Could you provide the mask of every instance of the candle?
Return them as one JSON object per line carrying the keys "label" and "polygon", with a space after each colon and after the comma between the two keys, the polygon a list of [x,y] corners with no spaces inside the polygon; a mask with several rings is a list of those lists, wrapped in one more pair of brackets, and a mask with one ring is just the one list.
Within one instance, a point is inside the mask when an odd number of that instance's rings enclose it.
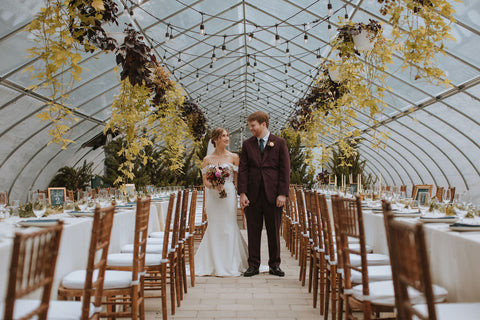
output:
{"label": "candle", "polygon": [[337,187],[337,177],[335,173],[335,187]]}
{"label": "candle", "polygon": [[353,182],[353,175],[354,174],[350,173],[349,178],[349,184],[352,184]]}
{"label": "candle", "polygon": [[357,179],[359,191],[361,192],[362,190],[361,178],[361,174],[358,174],[358,179]]}

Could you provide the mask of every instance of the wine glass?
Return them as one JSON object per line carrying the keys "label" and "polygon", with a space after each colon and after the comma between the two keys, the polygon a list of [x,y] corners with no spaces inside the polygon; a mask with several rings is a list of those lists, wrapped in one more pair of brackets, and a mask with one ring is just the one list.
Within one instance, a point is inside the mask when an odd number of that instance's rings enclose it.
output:
{"label": "wine glass", "polygon": [[116,205],[125,205],[126,201],[126,197],[125,196],[121,190],[115,190],[115,199]]}
{"label": "wine glass", "polygon": [[66,213],[71,212],[75,210],[74,203],[72,200],[65,200],[63,205],[64,213]]}
{"label": "wine glass", "polygon": [[443,190],[442,201],[445,205],[449,203],[450,201],[451,203],[451,189],[449,188],[447,188]]}
{"label": "wine glass", "polygon": [[417,198],[418,203],[418,207],[420,210],[422,214],[425,214],[427,212],[429,204],[428,197],[429,199],[429,193],[427,192],[419,192]]}
{"label": "wine glass", "polygon": [[38,218],[42,217],[45,214],[46,210],[46,198],[44,193],[34,193],[32,199],[32,209],[34,213],[34,215]]}
{"label": "wine glass", "polygon": [[87,209],[88,205],[88,192],[86,191],[78,191],[77,202],[77,204],[81,211],[85,211]]}
{"label": "wine glass", "polygon": [[7,205],[7,193],[5,192],[0,192],[0,215],[2,218],[6,217],[6,213],[5,209]]}
{"label": "wine glass", "polygon": [[99,195],[98,197],[99,203],[102,208],[108,206],[109,202],[108,190],[104,189],[103,189],[99,191]]}

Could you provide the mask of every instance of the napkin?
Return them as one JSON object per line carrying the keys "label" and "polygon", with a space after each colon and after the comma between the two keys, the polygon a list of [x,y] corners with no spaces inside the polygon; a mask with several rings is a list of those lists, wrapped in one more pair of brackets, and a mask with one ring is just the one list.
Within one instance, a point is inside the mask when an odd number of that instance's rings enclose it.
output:
{"label": "napkin", "polygon": [[457,222],[452,224],[449,226],[454,227],[478,227],[480,230],[480,224],[461,223]]}

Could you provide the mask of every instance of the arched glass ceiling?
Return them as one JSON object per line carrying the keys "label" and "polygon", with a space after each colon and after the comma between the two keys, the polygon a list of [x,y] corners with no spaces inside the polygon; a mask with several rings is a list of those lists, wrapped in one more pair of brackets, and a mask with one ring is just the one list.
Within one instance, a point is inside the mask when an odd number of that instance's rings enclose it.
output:
{"label": "arched glass ceiling", "polygon": [[[245,116],[261,108],[270,114],[272,131],[278,131],[294,111],[295,102],[304,96],[317,75],[316,57],[319,53],[324,57],[330,54],[329,39],[335,35],[328,30],[328,1],[284,0],[257,1],[193,0],[157,0],[143,1],[117,0],[121,13],[118,26],[107,26],[109,31],[121,31],[126,23],[130,23],[145,36],[158,58],[172,74],[173,78],[184,87],[187,96],[197,101],[206,114],[211,127],[224,126],[232,133],[233,148],[237,150],[245,134]],[[480,83],[480,1],[458,3],[452,1],[457,22],[452,25],[452,33],[456,40],[447,42],[447,55],[438,57],[438,63],[452,81],[453,87],[447,89],[411,79],[409,74],[398,72],[399,57],[389,69],[387,84],[395,90],[384,99],[388,105],[380,130],[391,134],[385,150],[373,150],[368,142],[372,133],[368,125],[368,114],[360,115],[357,126],[363,130],[364,141],[360,148],[361,156],[368,160],[367,170],[376,175],[380,173],[387,184],[404,184],[429,183],[455,186],[460,190],[469,189],[480,194],[479,174],[480,138]],[[0,28],[0,151],[0,186],[19,198],[29,189],[44,188],[60,166],[81,164],[83,160],[94,161],[97,173],[102,173],[104,156],[101,149],[81,148],[82,144],[99,134],[110,117],[110,106],[119,89],[113,54],[84,54],[82,81],[72,87],[70,105],[80,120],[73,126],[70,135],[76,141],[63,151],[55,145],[48,145],[48,124],[40,122],[35,116],[44,106],[46,93],[39,90],[31,92],[24,89],[34,83],[24,69],[32,65],[39,70],[43,67],[41,61],[27,57],[26,49],[33,46],[32,37],[22,30],[32,19],[43,3],[35,0],[1,1]],[[333,14],[330,21],[335,31],[339,17],[347,13],[354,22],[364,22],[371,18],[382,22],[387,33],[390,27],[378,10],[379,4],[373,0],[348,1],[332,0]],[[199,33],[203,15],[204,37]],[[280,38],[279,45],[274,44],[277,31]],[[173,39],[166,41],[165,34],[173,34]],[[328,143],[334,142],[327,137],[322,140]],[[220,50],[224,43],[226,48],[225,54]],[[218,59],[212,64],[213,52]],[[308,44],[304,40],[305,32],[308,36]],[[249,41],[250,32],[255,36]]]}

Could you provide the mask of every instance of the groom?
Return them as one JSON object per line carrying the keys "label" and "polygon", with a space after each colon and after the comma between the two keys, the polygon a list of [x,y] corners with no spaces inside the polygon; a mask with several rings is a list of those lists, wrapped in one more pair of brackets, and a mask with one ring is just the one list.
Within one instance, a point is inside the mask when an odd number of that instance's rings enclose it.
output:
{"label": "groom", "polygon": [[270,133],[268,129],[269,123],[269,117],[266,112],[258,111],[251,114],[247,119],[248,124],[253,136],[243,142],[240,158],[237,188],[240,195],[240,206],[244,208],[247,225],[249,258],[248,259],[249,267],[244,274],[245,278],[259,274],[261,237],[264,220],[267,233],[269,256],[269,273],[281,277],[285,275],[280,268],[280,236],[279,232],[283,207],[289,192],[290,170],[290,162],[288,150],[285,140]]}

